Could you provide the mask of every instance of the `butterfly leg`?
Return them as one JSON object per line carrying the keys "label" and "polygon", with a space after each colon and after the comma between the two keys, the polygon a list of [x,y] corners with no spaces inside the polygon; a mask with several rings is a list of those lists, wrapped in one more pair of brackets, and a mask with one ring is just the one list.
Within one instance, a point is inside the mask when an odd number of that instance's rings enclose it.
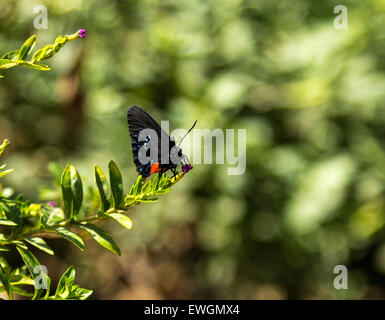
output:
{"label": "butterfly leg", "polygon": [[177,171],[176,168],[175,168],[171,169],[171,170],[173,174],[173,178],[177,175]]}

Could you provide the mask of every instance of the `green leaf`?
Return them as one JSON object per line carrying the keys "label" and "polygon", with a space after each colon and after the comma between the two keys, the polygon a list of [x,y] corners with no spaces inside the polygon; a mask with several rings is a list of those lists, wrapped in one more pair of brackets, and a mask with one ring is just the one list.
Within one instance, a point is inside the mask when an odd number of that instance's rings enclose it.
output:
{"label": "green leaf", "polygon": [[70,293],[71,292],[75,277],[75,271],[74,266],[70,266],[64,273],[61,278],[58,284],[57,289],[55,294],[55,298],[59,298],[66,299]]}
{"label": "green leaf", "polygon": [[72,218],[73,212],[72,190],[71,188],[71,178],[70,169],[71,165],[69,163],[64,170],[62,174],[61,181],[62,197],[64,205],[64,211],[68,219]]}
{"label": "green leaf", "polygon": [[14,60],[6,59],[0,59],[0,69],[6,69],[16,66],[17,64]]}
{"label": "green leaf", "polygon": [[17,240],[14,240],[9,242],[16,245],[19,247],[24,248],[22,249],[28,250],[28,246],[26,245],[21,241]]}
{"label": "green leaf", "polygon": [[0,146],[0,156],[3,152],[7,147],[10,143],[9,140],[5,139],[4,141],[3,139],[3,142]]}
{"label": "green leaf", "polygon": [[10,272],[10,267],[8,263],[5,259],[4,257],[0,256],[0,271],[2,268],[3,272],[8,273]]}
{"label": "green leaf", "polygon": [[17,61],[19,65],[34,69],[44,71],[48,71],[52,69],[48,66],[40,64],[35,64],[31,62],[26,61],[22,61],[21,60]]}
{"label": "green leaf", "polygon": [[85,247],[83,240],[75,233],[71,231],[66,228],[62,227],[56,227],[58,228],[54,228],[53,230],[62,236],[62,237],[71,242],[81,250],[83,251]]}
{"label": "green leaf", "polygon": [[4,288],[8,295],[9,299],[9,300],[13,300],[13,289],[12,285],[9,282],[5,274],[2,274],[0,271],[0,281],[2,284]]}
{"label": "green leaf", "polygon": [[73,266],[70,266],[65,272],[62,276],[57,287],[57,289],[54,296],[48,298],[58,300],[85,300],[91,295],[93,291],[91,290],[80,288],[79,285],[74,285],[75,275],[75,270]]}
{"label": "green leaf", "polygon": [[123,186],[122,177],[119,169],[115,163],[114,161],[110,161],[109,166],[110,183],[113,199],[113,204],[112,204],[114,208],[119,208],[123,200]]}
{"label": "green leaf", "polygon": [[169,178],[165,175],[163,175],[160,180],[159,183],[159,189],[165,189],[171,187],[172,184]]}
{"label": "green leaf", "polygon": [[68,299],[84,300],[88,298],[93,292],[93,291],[88,289],[80,288],[76,285],[77,286],[73,286],[72,291],[68,297]]}
{"label": "green leaf", "polygon": [[64,210],[68,219],[72,219],[77,215],[81,207],[82,202],[83,198],[83,189],[81,179],[76,169],[69,163],[64,170],[62,176],[61,180],[62,196],[64,204]]}
{"label": "green leaf", "polygon": [[27,297],[33,297],[33,294],[29,292],[28,292],[20,287],[16,286],[13,285],[13,292],[19,295]]}
{"label": "green leaf", "polygon": [[94,175],[95,179],[99,192],[101,205],[100,208],[102,212],[107,211],[110,207],[109,197],[110,198],[109,192],[109,188],[108,183],[104,174],[101,169],[97,166],[95,164],[94,169]]}
{"label": "green leaf", "polygon": [[132,227],[132,222],[130,218],[122,214],[116,213],[112,213],[108,214],[105,214],[120,223],[123,226],[128,229],[131,229]]}
{"label": "green leaf", "polygon": [[8,169],[8,170],[0,172],[0,178],[8,174],[14,170],[15,169]]}
{"label": "green leaf", "polygon": [[62,209],[60,208],[53,208],[49,206],[42,205],[40,211],[41,209],[42,214],[41,221],[44,225],[51,226],[65,220],[65,215]]}
{"label": "green leaf", "polygon": [[50,279],[43,269],[40,263],[34,255],[30,251],[23,248],[17,245],[17,249],[21,256],[31,275],[35,282],[35,290],[33,298],[34,300],[40,298],[43,291],[46,290],[46,297],[48,297],[50,288]]}
{"label": "green leaf", "polygon": [[18,60],[19,52],[21,50],[14,50],[12,51],[11,51],[5,54],[1,57],[1,59],[16,60]]}
{"label": "green leaf", "polygon": [[36,36],[34,35],[27,39],[23,45],[20,49],[20,51],[18,55],[18,60],[25,60],[26,57],[30,54],[34,47],[36,43]]}
{"label": "green leaf", "polygon": [[151,191],[151,187],[152,187],[151,181],[147,181],[142,187],[141,193],[146,194],[150,192]]}
{"label": "green leaf", "polygon": [[0,251],[9,251],[11,250],[6,247],[7,246],[0,245]]}
{"label": "green leaf", "polygon": [[142,175],[139,175],[135,184],[133,187],[133,195],[136,195],[140,193],[143,183],[143,179]]}
{"label": "green leaf", "polygon": [[133,205],[136,201],[137,200],[136,196],[134,196],[129,194],[127,195],[126,195],[124,200],[125,202],[125,206],[129,206]]}
{"label": "green leaf", "polygon": [[6,274],[4,273],[2,268],[0,266],[0,281],[2,284],[7,293],[10,300],[13,300],[13,289],[11,283],[10,283],[8,278]]}
{"label": "green leaf", "polygon": [[169,192],[170,192],[171,188],[166,188],[168,189],[161,189],[154,191],[153,192],[154,195],[160,195],[165,194]]}
{"label": "green leaf", "polygon": [[33,63],[38,62],[43,59],[48,49],[49,49],[53,46],[50,45],[48,45],[43,48],[36,51],[34,54],[32,58],[32,61]]}
{"label": "green leaf", "polygon": [[102,246],[107,249],[118,255],[122,254],[121,253],[120,249],[118,246],[115,242],[107,232],[99,228],[94,225],[85,223],[79,223],[78,226],[82,228],[88,232],[93,238],[96,241]]}
{"label": "green leaf", "polygon": [[152,190],[156,190],[158,187],[159,180],[161,175],[161,173],[157,173],[154,179],[153,178],[152,186]]}
{"label": "green leaf", "polygon": [[12,284],[13,285],[34,285],[35,283],[33,279],[25,275],[19,275],[16,279],[16,277],[12,279],[11,277],[10,281]]}
{"label": "green leaf", "polygon": [[51,255],[54,255],[54,252],[42,238],[38,237],[28,237],[24,239],[26,241],[32,245],[45,252]]}
{"label": "green leaf", "polygon": [[12,221],[18,225],[21,223],[21,215],[20,208],[16,205],[3,203],[3,206],[6,208],[5,213],[7,220],[8,220]]}
{"label": "green leaf", "polygon": [[[18,225],[14,222],[6,219],[0,219],[0,225],[12,226],[16,226]],[[1,178],[1,173],[0,176]]]}

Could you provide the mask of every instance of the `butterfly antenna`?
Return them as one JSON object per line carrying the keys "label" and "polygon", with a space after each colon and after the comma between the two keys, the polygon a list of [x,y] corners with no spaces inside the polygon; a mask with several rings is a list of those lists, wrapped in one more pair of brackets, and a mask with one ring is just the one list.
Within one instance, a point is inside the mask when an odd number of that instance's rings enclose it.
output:
{"label": "butterfly antenna", "polygon": [[197,120],[195,120],[194,124],[192,126],[182,138],[179,143],[178,146],[179,147],[181,143],[188,134],[192,131],[195,126],[197,122]]}

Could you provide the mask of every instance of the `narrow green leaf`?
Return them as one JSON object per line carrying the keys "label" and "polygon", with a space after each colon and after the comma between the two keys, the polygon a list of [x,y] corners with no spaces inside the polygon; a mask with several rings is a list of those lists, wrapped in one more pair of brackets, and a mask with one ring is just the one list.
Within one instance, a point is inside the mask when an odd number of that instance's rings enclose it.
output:
{"label": "narrow green leaf", "polygon": [[33,297],[33,294],[27,291],[20,287],[16,286],[13,285],[13,292],[19,295],[27,297]]}
{"label": "narrow green leaf", "polygon": [[166,188],[168,189],[161,189],[154,191],[153,192],[154,195],[162,195],[167,193],[170,192],[171,188]]}
{"label": "narrow green leaf", "polygon": [[136,201],[136,197],[132,195],[126,195],[125,199],[123,200],[125,201],[124,205],[127,206],[133,205]]}
{"label": "narrow green leaf", "polygon": [[153,178],[152,186],[152,190],[156,190],[158,187],[159,180],[161,175],[161,173],[157,173],[154,179]]}
{"label": "narrow green leaf", "polygon": [[109,188],[108,183],[104,174],[101,169],[97,166],[95,164],[94,169],[94,175],[95,179],[99,192],[101,205],[100,206],[101,211],[107,211],[110,207],[109,197],[110,198],[109,192]]}
{"label": "narrow green leaf", "polygon": [[151,181],[147,181],[142,187],[141,193],[146,194],[150,192],[151,191],[151,187],[152,187]]}
{"label": "narrow green leaf", "polygon": [[77,285],[74,289],[75,285],[72,289],[72,291],[69,296],[68,298],[71,299],[82,300],[86,300],[93,292],[93,291],[88,289],[80,288]]}
{"label": "narrow green leaf", "polygon": [[4,288],[8,295],[9,299],[9,300],[13,300],[13,290],[12,286],[7,277],[5,273],[4,274],[0,268],[0,281],[2,284]]}
{"label": "narrow green leaf", "polygon": [[43,48],[36,51],[32,57],[32,61],[33,63],[38,62],[43,59],[46,54],[47,51],[52,48],[52,45],[48,45]]}
{"label": "narrow green leaf", "polygon": [[8,139],[5,139],[0,146],[0,156],[8,146],[10,143]]}
{"label": "narrow green leaf", "polygon": [[71,292],[75,277],[75,270],[74,266],[70,266],[64,273],[61,278],[58,284],[57,289],[55,294],[55,298],[59,298],[66,299],[70,293]]}
{"label": "narrow green leaf", "polygon": [[111,237],[107,232],[99,228],[94,225],[85,223],[79,223],[78,226],[82,228],[88,232],[93,238],[96,241],[102,246],[118,255],[122,254],[121,253],[120,249],[113,239]]}
{"label": "narrow green leaf", "polygon": [[36,43],[36,36],[34,35],[29,38],[28,38],[20,49],[20,51],[18,55],[18,60],[25,60],[25,59],[30,53],[33,49]]}
{"label": "narrow green leaf", "polygon": [[51,255],[54,255],[54,252],[42,238],[38,237],[28,237],[24,239],[26,241],[32,245],[45,252]]}
{"label": "narrow green leaf", "polygon": [[133,195],[136,195],[140,193],[143,183],[143,179],[142,175],[139,175],[135,184],[133,187]]}
{"label": "narrow green leaf", "polygon": [[81,179],[76,169],[69,163],[64,170],[62,175],[61,182],[62,196],[64,204],[64,210],[68,219],[72,219],[80,210],[83,198],[83,189]]}
{"label": "narrow green leaf", "polygon": [[61,181],[62,197],[64,205],[64,211],[68,220],[69,219],[73,216],[73,204],[72,197],[71,182],[71,178],[70,169],[71,165],[69,163],[65,168],[62,174]]}
{"label": "narrow green leaf", "polygon": [[16,66],[17,64],[14,60],[6,59],[0,59],[0,69],[6,69]]}
{"label": "narrow green leaf", "polygon": [[11,250],[6,247],[7,246],[0,245],[0,251],[9,251]]}
{"label": "narrow green leaf", "polygon": [[26,250],[28,250],[28,246],[26,245],[21,241],[17,240],[14,240],[9,243],[11,243],[17,245],[17,246],[22,248]]}
{"label": "narrow green leaf", "polygon": [[163,189],[171,187],[172,184],[169,178],[165,175],[163,175],[160,180],[159,183],[159,189]]}
{"label": "narrow green leaf", "polygon": [[71,167],[71,182],[72,194],[74,205],[73,203],[74,212],[74,216],[78,214],[80,210],[82,204],[83,198],[83,188],[81,178],[76,169],[72,166]]}
{"label": "narrow green leaf", "polygon": [[46,298],[49,294],[50,286],[50,279],[43,269],[40,263],[37,259],[32,253],[32,252],[21,247],[17,245],[17,249],[29,271],[31,275],[35,282],[35,290],[34,294],[33,299],[39,299],[43,291],[46,290]]}
{"label": "narrow green leaf", "polygon": [[123,226],[128,229],[131,229],[132,227],[132,222],[130,218],[122,214],[116,213],[112,213],[108,214],[105,214],[120,223]]}
{"label": "narrow green leaf", "polygon": [[9,273],[10,271],[10,267],[8,263],[5,259],[4,257],[0,256],[0,271],[2,268],[4,274],[5,273]]}
{"label": "narrow green leaf", "polygon": [[34,69],[44,71],[48,71],[52,69],[48,66],[40,64],[35,64],[33,63],[28,61],[24,61],[18,60],[17,62],[19,65]]}
{"label": "narrow green leaf", "polygon": [[46,205],[48,206],[41,206],[41,210],[42,214],[41,221],[42,223],[48,226],[53,226],[51,225],[57,224],[65,220],[65,215],[62,209],[60,208],[51,208],[53,207]]}
{"label": "narrow green leaf", "polygon": [[[0,225],[12,226],[16,226],[18,225],[14,222],[6,219],[0,219]],[[1,178],[1,173],[0,176]]]}
{"label": "narrow green leaf", "polygon": [[0,178],[12,172],[14,169],[10,169],[0,172]]}
{"label": "narrow green leaf", "polygon": [[123,198],[123,186],[122,177],[119,169],[115,163],[114,161],[110,161],[109,166],[110,183],[112,192],[113,202],[112,204],[114,208],[119,208],[122,202]]}
{"label": "narrow green leaf", "polygon": [[25,275],[19,275],[19,277],[14,279],[12,279],[9,281],[13,284],[11,285],[34,285],[35,283],[33,279]]}
{"label": "narrow green leaf", "polygon": [[59,227],[52,229],[59,234],[64,238],[72,243],[76,246],[81,250],[83,251],[85,247],[83,240],[75,233],[71,231],[66,228],[62,227]]}
{"label": "narrow green leaf", "polygon": [[2,56],[1,59],[16,60],[18,60],[19,52],[21,50],[17,49],[19,50],[14,50],[7,53]]}

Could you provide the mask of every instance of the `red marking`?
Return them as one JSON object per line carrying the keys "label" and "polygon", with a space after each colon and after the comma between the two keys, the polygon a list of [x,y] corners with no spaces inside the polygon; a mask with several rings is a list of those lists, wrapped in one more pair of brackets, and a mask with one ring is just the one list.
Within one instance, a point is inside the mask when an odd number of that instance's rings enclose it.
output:
{"label": "red marking", "polygon": [[159,163],[153,163],[151,167],[151,174],[161,171],[161,168],[159,168]]}

